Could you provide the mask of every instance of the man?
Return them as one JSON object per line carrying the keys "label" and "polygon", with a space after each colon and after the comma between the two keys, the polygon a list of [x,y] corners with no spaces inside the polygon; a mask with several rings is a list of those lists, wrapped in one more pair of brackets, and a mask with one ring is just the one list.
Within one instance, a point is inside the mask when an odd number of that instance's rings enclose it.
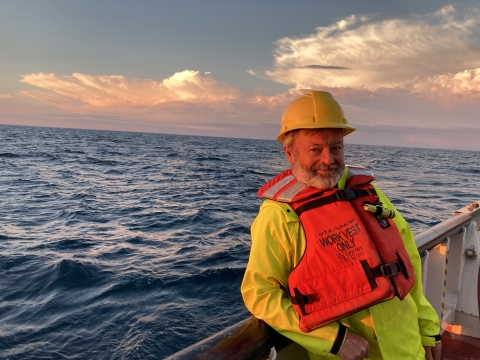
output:
{"label": "man", "polygon": [[257,318],[262,319],[280,333],[301,345],[307,350],[311,359],[396,359],[400,360],[429,359],[440,360],[439,325],[437,314],[423,295],[421,281],[421,262],[410,228],[398,213],[393,219],[395,209],[388,199],[372,183],[373,175],[365,168],[344,166],[343,137],[356,129],[347,123],[340,106],[328,92],[313,91],[301,95],[288,106],[283,115],[278,141],[282,143],[291,169],[277,176],[259,190],[259,195],[266,198],[252,226],[252,249],[241,289],[246,306]]}

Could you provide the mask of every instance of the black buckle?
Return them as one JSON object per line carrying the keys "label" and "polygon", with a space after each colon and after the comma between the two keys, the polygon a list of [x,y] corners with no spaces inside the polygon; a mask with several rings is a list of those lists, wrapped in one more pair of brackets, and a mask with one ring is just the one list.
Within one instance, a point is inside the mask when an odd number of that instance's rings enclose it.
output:
{"label": "black buckle", "polygon": [[336,195],[338,200],[350,200],[358,198],[359,196],[358,190],[353,188],[344,188],[346,189],[336,191],[335,194]]}
{"label": "black buckle", "polygon": [[290,294],[290,298],[292,302],[292,304],[298,305],[301,310],[303,316],[308,315],[307,311],[306,313],[305,305],[310,303],[312,302],[312,298],[311,296],[307,294],[302,294],[297,288],[293,288],[295,296],[293,298]]}
{"label": "black buckle", "polygon": [[393,263],[385,264],[380,266],[380,269],[382,273],[382,276],[388,278],[396,275],[403,272],[401,264],[398,262],[391,262]]}

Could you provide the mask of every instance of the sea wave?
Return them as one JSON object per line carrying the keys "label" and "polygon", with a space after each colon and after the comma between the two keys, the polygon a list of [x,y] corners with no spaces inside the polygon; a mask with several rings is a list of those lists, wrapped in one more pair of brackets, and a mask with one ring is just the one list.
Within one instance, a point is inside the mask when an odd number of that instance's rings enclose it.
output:
{"label": "sea wave", "polygon": [[[261,203],[255,191],[273,176],[288,167],[280,144],[274,141],[63,129],[2,126],[0,141],[2,145],[0,175],[0,278],[0,358],[13,359],[123,359],[162,358],[248,316],[239,291],[250,248],[249,229]],[[362,164],[374,170],[377,184],[407,220],[415,233],[446,219],[458,208],[479,199],[478,152],[351,145],[346,144],[347,163]]]}

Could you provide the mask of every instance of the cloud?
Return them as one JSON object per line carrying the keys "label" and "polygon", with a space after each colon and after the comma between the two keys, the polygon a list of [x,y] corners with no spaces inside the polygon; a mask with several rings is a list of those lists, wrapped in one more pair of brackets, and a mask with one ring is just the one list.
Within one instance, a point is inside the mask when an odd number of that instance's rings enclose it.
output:
{"label": "cloud", "polygon": [[414,91],[425,94],[431,98],[443,99],[446,102],[454,100],[455,97],[460,97],[466,100],[474,100],[480,98],[480,68],[467,70],[454,74],[436,75],[413,84]]}
{"label": "cloud", "polygon": [[[9,109],[3,109],[0,114],[4,122],[11,123],[27,118],[28,106],[35,110],[35,119],[43,116],[42,121],[54,126],[70,123],[75,126],[96,128],[93,124],[97,122],[103,128],[111,128],[115,118],[119,129],[130,131],[149,128],[153,131],[175,133],[196,133],[208,134],[236,136],[241,133],[253,137],[268,137],[267,131],[271,131],[271,123],[275,123],[275,130],[286,100],[294,93],[279,96],[285,101],[269,101],[267,96],[257,98],[216,80],[212,74],[189,70],[176,73],[161,81],[150,79],[138,79],[115,75],[104,75],[100,76],[77,73],[70,75],[60,75],[52,73],[39,73],[23,75],[21,83],[37,86],[40,90],[26,90],[15,93],[9,104]],[[22,103],[25,110],[20,116],[14,102]]]}
{"label": "cloud", "polygon": [[304,91],[303,89],[293,88],[283,93],[280,93],[272,95],[256,95],[249,98],[248,101],[249,104],[255,107],[261,107],[265,109],[283,109],[292,101]]}
{"label": "cloud", "polygon": [[22,95],[61,107],[82,106],[88,108],[120,108],[140,106],[153,106],[175,102],[180,102],[210,105],[214,107],[225,106],[230,101],[238,99],[241,95],[238,89],[219,82],[208,72],[204,73],[197,71],[185,70],[161,81],[156,81],[152,79],[141,79],[110,75],[98,76],[76,73],[69,76],[40,73],[24,75],[20,81],[27,84],[34,85],[50,92],[40,91],[21,91]]}
{"label": "cloud", "polygon": [[432,87],[443,94],[449,93],[469,99],[473,96],[478,99],[478,70],[480,66],[480,4],[469,7],[446,6],[438,11],[424,15],[413,15],[403,18],[383,19],[378,16],[362,16],[352,15],[326,27],[318,27],[316,33],[300,38],[287,37],[279,39],[276,44],[274,68],[266,73],[272,80],[300,88],[348,88],[372,91],[401,88],[430,97]]}
{"label": "cloud", "polygon": [[13,95],[6,93],[8,94],[0,94],[0,99],[13,99]]}
{"label": "cloud", "polygon": [[[203,73],[191,70],[185,70],[163,80],[140,79],[109,75],[99,76],[77,73],[68,76],[48,73],[25,74],[20,81],[41,88],[41,90],[27,90],[18,92],[16,97],[33,100],[40,104],[46,105],[72,113],[83,114],[96,114],[99,118],[103,116],[115,117],[120,120],[138,118],[146,121],[166,123],[174,120],[176,128],[204,129],[208,128],[218,130],[218,124],[236,123],[245,125],[254,123],[258,125],[259,121],[276,123],[286,105],[301,93],[301,89],[292,89],[284,93],[273,95],[256,95],[244,93],[238,89],[217,81],[210,72]],[[208,120],[217,125],[198,125]]]}
{"label": "cloud", "polygon": [[303,69],[323,69],[340,70],[350,70],[350,68],[338,66],[317,65],[316,65],[302,65],[304,66],[299,66],[296,68]]}

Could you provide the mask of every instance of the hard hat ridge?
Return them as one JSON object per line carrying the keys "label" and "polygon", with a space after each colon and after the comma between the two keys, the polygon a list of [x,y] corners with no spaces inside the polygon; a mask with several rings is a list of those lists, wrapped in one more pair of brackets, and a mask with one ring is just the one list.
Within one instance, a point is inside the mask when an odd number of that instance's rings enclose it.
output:
{"label": "hard hat ridge", "polygon": [[288,105],[283,114],[280,132],[277,138],[279,142],[283,142],[285,134],[290,131],[300,129],[340,128],[343,130],[344,136],[356,130],[353,126],[349,125],[344,116],[342,108],[330,93],[322,91],[311,91],[303,94],[298,97]]}

